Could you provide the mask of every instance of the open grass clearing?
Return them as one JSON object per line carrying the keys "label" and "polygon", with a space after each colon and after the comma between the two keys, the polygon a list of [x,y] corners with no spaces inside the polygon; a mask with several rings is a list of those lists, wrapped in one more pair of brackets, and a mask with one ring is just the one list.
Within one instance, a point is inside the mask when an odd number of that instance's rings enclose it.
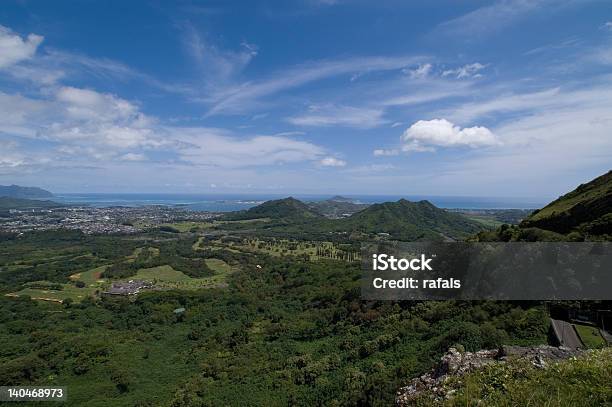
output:
{"label": "open grass clearing", "polygon": [[194,278],[188,276],[180,271],[174,269],[170,266],[166,265],[150,268],[140,269],[135,276],[128,278],[131,280],[144,280],[152,282],[156,287],[178,289],[192,290],[197,289],[219,287],[226,284],[227,276],[233,271],[232,267],[223,261],[218,259],[206,259],[207,264],[216,274],[210,277]]}
{"label": "open grass clearing", "polygon": [[606,346],[606,342],[600,333],[598,328],[590,326],[585,325],[581,325],[575,324],[574,326],[579,336],[582,341],[588,348],[593,349],[601,348]]}
{"label": "open grass clearing", "polygon": [[106,266],[101,266],[84,272],[76,273],[70,276],[71,281],[80,281],[84,282],[88,286],[92,286],[101,284],[106,281],[101,277],[102,274],[108,266],[104,265]]}
{"label": "open grass clearing", "polygon": [[57,290],[33,288],[26,288],[17,292],[9,294],[11,296],[28,296],[36,300],[62,302],[69,298],[75,302],[80,302],[86,297],[94,295],[96,288],[92,287],[88,287],[78,288],[71,284],[63,284],[61,290]]}

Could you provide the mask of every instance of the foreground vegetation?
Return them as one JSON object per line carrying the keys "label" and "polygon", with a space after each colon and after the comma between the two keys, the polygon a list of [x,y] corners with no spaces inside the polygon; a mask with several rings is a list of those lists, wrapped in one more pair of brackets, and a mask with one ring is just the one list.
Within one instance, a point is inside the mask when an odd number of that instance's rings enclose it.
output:
{"label": "foreground vegetation", "polygon": [[429,406],[433,404],[443,406],[472,406],[476,405],[497,406],[514,406],[537,407],[541,406],[562,407],[587,406],[606,406],[612,403],[612,347],[607,349],[589,352],[586,356],[553,363],[543,369],[534,367],[529,361],[517,361],[490,365],[479,371],[467,375],[445,384],[448,388],[457,386],[456,392],[451,399],[434,403],[425,395],[417,405]]}

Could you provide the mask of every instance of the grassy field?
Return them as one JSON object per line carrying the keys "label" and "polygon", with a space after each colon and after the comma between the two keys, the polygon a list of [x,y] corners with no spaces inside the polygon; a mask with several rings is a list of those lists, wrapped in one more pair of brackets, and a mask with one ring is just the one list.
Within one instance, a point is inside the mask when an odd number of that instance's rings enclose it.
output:
{"label": "grassy field", "polygon": [[71,284],[62,284],[62,290],[57,290],[33,288],[26,288],[15,293],[7,294],[10,296],[28,296],[34,299],[47,301],[62,302],[69,298],[75,302],[79,302],[85,298],[94,294],[96,289],[95,287],[87,287],[79,288]]}
{"label": "grassy field", "polygon": [[198,278],[193,278],[186,275],[180,271],[173,269],[171,266],[167,265],[144,269],[140,269],[136,275],[130,278],[144,280],[153,282],[156,287],[189,290],[218,287],[225,285],[227,277],[234,269],[224,261],[217,259],[206,259],[207,264],[216,274],[210,277]]}
{"label": "grassy field", "polygon": [[[102,291],[107,284],[106,280],[101,278],[101,274],[107,266],[101,266],[99,267],[71,275],[70,280],[74,283],[61,284],[62,290],[47,289],[28,287],[14,293],[8,294],[10,296],[28,296],[34,299],[48,301],[61,302],[69,298],[75,302],[79,302],[89,296],[94,296],[97,290]],[[81,281],[86,285],[80,288],[73,284],[77,281]],[[47,282],[39,282],[42,284],[51,284]]]}
{"label": "grassy field", "polygon": [[158,226],[163,226],[170,227],[179,231],[180,232],[199,231],[203,231],[207,230],[214,229],[218,226],[227,225],[239,225],[255,223],[262,223],[269,222],[271,218],[260,218],[256,219],[252,219],[231,221],[220,220],[204,221],[189,221],[169,223],[160,225]]}
{"label": "grassy field", "polygon": [[83,272],[74,274],[69,277],[73,281],[82,281],[89,287],[98,285],[105,282],[105,280],[101,278],[101,274],[103,273],[107,266],[102,266]]}
{"label": "grassy field", "polygon": [[232,271],[232,267],[224,261],[219,259],[213,259],[205,259],[206,265],[212,270],[216,273],[221,274],[226,274]]}
{"label": "grassy field", "polygon": [[126,257],[126,262],[132,262],[139,256],[143,249],[142,247],[137,247],[131,255]]}
{"label": "grassy field", "polygon": [[494,217],[485,216],[469,215],[471,216],[466,216],[470,219],[480,223],[484,226],[492,229],[496,228],[500,226],[504,223],[493,218]]}
{"label": "grassy field", "polygon": [[[205,259],[207,266],[217,274],[203,278],[193,278],[167,265],[150,268],[140,269],[137,274],[129,279],[139,279],[153,282],[157,287],[164,288],[191,290],[206,288],[221,287],[226,284],[227,277],[234,269],[221,259]],[[100,278],[107,265],[83,272],[73,274],[70,278],[72,282],[81,281],[85,283],[85,287],[77,288],[74,283],[62,284],[62,290],[35,288],[29,287],[7,295],[12,296],[29,296],[34,299],[57,302],[62,302],[69,298],[75,302],[79,302],[89,296],[95,295],[96,290],[101,291],[109,284],[107,280]],[[46,281],[41,284],[48,284]]]}
{"label": "grassy field", "polygon": [[604,340],[596,327],[589,326],[583,325],[574,325],[575,328],[584,344],[589,348],[592,349],[602,348],[606,345],[606,341]]}
{"label": "grassy field", "polygon": [[[282,239],[274,240],[245,239],[240,243],[233,242],[225,243],[229,248],[235,248],[241,251],[262,253],[277,257],[282,256],[307,256],[312,262],[321,259],[339,259],[346,252],[336,245],[330,242],[298,241]],[[358,259],[360,253],[354,252],[353,255]],[[221,241],[216,242],[221,243]]]}
{"label": "grassy field", "polygon": [[192,245],[192,249],[195,251],[196,250],[201,250],[203,249],[202,245],[204,240],[204,237],[199,237],[196,242]]}
{"label": "grassy field", "polygon": [[208,222],[198,222],[191,221],[187,222],[178,222],[159,225],[173,228],[181,232],[188,232],[193,230],[197,230],[199,231],[212,228],[214,223]]}

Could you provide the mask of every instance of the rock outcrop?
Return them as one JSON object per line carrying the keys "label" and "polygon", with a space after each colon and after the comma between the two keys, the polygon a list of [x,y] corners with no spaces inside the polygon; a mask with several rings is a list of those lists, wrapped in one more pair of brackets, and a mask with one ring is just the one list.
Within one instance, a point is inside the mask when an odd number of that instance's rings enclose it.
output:
{"label": "rock outcrop", "polygon": [[505,346],[495,350],[482,350],[475,352],[460,352],[454,348],[450,348],[448,352],[442,356],[439,364],[430,371],[410,381],[408,385],[399,389],[396,396],[396,406],[410,406],[420,397],[425,394],[430,395],[434,401],[441,401],[452,397],[456,390],[444,385],[449,379],[462,376],[466,374],[483,368],[491,364],[504,363],[511,359],[529,360],[535,368],[545,368],[549,362],[562,360],[579,355],[584,351],[560,347],[542,345],[533,347]]}

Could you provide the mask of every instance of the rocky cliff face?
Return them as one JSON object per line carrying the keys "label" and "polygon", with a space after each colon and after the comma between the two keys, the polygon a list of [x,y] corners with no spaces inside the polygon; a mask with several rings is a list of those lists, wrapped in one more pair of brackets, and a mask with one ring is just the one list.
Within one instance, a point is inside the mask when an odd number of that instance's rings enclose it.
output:
{"label": "rocky cliff face", "polygon": [[466,374],[480,370],[489,365],[505,363],[509,361],[518,359],[530,362],[535,368],[546,368],[549,362],[562,360],[579,355],[583,351],[566,348],[543,345],[534,347],[504,346],[495,350],[482,350],[475,352],[460,352],[454,348],[450,348],[448,352],[442,356],[439,364],[427,373],[410,381],[408,385],[399,389],[396,396],[396,406],[408,406],[415,405],[417,401],[427,397],[434,403],[452,398],[456,390],[456,386],[461,384],[460,378]]}

